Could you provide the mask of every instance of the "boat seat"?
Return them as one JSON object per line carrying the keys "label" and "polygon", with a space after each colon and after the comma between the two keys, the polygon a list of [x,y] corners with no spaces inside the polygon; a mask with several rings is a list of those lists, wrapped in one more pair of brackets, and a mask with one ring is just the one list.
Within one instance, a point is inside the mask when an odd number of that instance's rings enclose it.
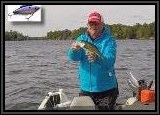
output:
{"label": "boat seat", "polygon": [[70,110],[95,110],[95,105],[92,99],[88,96],[82,96],[78,97],[74,97],[70,105]]}

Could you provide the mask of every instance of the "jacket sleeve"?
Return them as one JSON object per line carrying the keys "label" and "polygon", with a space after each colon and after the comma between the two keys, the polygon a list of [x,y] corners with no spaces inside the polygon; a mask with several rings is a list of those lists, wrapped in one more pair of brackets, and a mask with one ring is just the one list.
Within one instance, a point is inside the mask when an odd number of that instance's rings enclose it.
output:
{"label": "jacket sleeve", "polygon": [[[68,57],[70,61],[81,61],[82,60],[82,56],[84,52],[83,53],[83,49],[81,49],[81,48],[76,51],[75,51],[70,48],[68,50]],[[79,40],[83,39],[82,35],[78,37],[76,41],[81,41]]]}
{"label": "jacket sleeve", "polygon": [[70,48],[68,50],[68,56],[69,60],[74,61],[81,61],[82,57],[82,50],[80,49],[76,51],[75,51]]}
{"label": "jacket sleeve", "polygon": [[111,38],[112,39],[108,42],[110,43],[106,43],[108,44],[103,47],[105,47],[104,50],[104,54],[103,52],[104,59],[100,60],[98,58],[97,62],[103,66],[107,67],[109,70],[109,68],[113,68],[115,63],[116,57],[116,53],[117,45],[115,40]]}

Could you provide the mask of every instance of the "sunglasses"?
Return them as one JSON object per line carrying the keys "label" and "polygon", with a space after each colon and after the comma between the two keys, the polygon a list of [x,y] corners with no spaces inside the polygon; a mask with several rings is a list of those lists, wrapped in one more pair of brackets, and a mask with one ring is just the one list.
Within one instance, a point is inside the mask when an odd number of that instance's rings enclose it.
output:
{"label": "sunglasses", "polygon": [[93,22],[89,22],[88,25],[91,26],[99,26],[101,24],[99,23]]}

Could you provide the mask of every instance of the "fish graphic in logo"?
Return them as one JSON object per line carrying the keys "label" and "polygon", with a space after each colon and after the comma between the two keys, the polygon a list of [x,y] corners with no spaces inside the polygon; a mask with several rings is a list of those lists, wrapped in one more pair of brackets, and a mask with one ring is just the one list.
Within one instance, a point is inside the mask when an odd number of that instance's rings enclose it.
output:
{"label": "fish graphic in logo", "polygon": [[10,17],[19,15],[24,16],[28,16],[29,14],[29,17],[25,18],[29,21],[30,18],[39,10],[40,10],[40,7],[39,6],[31,5],[21,5],[21,6],[8,14],[9,17],[10,15]]}

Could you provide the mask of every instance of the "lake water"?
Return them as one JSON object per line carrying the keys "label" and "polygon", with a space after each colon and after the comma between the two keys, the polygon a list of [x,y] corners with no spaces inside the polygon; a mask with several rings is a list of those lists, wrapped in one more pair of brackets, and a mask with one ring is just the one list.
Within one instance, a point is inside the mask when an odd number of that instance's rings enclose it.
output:
{"label": "lake water", "polygon": [[[74,62],[70,62],[67,57],[67,50],[73,41],[69,41],[39,40],[33,40],[29,41],[6,41],[5,44],[5,110],[36,110],[40,104],[47,94],[51,91],[58,91],[61,87],[68,96],[71,100],[74,96],[78,96],[79,89],[78,85],[77,74],[77,68],[78,63]],[[133,72],[131,73],[138,79],[144,79],[148,82],[153,79],[155,84],[155,40],[117,40],[117,58],[115,66],[117,79],[119,84],[119,90],[120,94],[117,101],[121,103],[125,102],[127,98],[132,97],[132,91],[127,84],[127,79],[130,76],[125,73]]]}

